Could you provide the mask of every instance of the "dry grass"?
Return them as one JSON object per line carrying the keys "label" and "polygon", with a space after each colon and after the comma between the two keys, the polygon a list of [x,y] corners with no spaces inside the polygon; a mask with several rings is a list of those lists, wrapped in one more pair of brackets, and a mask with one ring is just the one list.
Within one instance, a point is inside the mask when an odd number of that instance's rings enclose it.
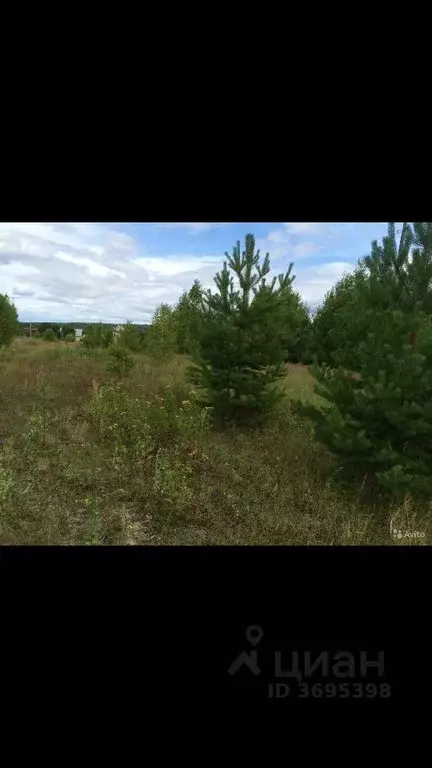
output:
{"label": "dry grass", "polygon": [[[299,420],[288,404],[290,397],[316,401],[313,379],[304,365],[289,365],[283,384],[287,397],[265,428],[254,432],[217,432],[206,427],[205,416],[194,402],[194,394],[185,381],[186,358],[178,356],[168,361],[155,362],[142,355],[135,355],[135,366],[127,380],[109,389],[116,377],[106,373],[107,354],[86,352],[78,344],[48,343],[39,340],[17,339],[12,350],[0,354],[0,544],[217,544],[361,545],[431,544],[430,513],[407,500],[400,506],[369,502],[361,486],[343,490],[337,483],[337,464],[315,440],[310,425]],[[398,538],[394,531],[420,532],[424,536]]]}

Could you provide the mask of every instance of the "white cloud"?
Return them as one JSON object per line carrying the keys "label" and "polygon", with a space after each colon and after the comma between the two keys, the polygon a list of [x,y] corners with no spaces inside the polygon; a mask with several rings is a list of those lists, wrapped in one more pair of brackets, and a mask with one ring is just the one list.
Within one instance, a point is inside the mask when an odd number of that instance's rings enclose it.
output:
{"label": "white cloud", "polygon": [[69,262],[77,265],[86,267],[90,275],[95,276],[106,276],[115,275],[126,280],[126,274],[111,268],[85,257],[78,257],[58,250],[54,255],[57,258],[63,261]]}
{"label": "white cloud", "polygon": [[[162,257],[147,252],[145,245],[111,226],[84,224],[2,224],[0,228],[0,291],[13,297],[21,318],[34,320],[89,321],[119,322],[129,319],[136,322],[150,322],[154,310],[161,301],[174,304],[184,290],[189,288],[197,277],[205,289],[214,289],[213,275],[222,268],[224,256],[202,255],[198,256],[193,253],[175,253]],[[290,261],[294,261],[295,288],[309,304],[320,302],[327,291],[344,272],[352,268],[343,254],[334,256],[331,263],[308,266],[308,257],[322,251],[317,231],[294,233],[282,224],[256,243],[263,255],[268,250],[274,267],[271,276],[285,270]],[[328,237],[329,229],[321,229],[321,236]]]}
{"label": "white cloud", "polygon": [[300,243],[296,242],[295,237],[291,231],[285,226],[282,228],[270,231],[266,238],[258,238],[256,242],[256,247],[260,249],[262,254],[269,253],[271,259],[278,259],[285,258],[289,261],[293,261],[307,257],[319,251],[321,247],[318,243],[311,241]]}
{"label": "white cloud", "polygon": [[290,234],[307,234],[314,233],[318,232],[327,225],[322,223],[300,222],[302,223],[284,223],[284,226]]}
{"label": "white cloud", "polygon": [[28,296],[34,294],[34,289],[31,284],[23,281],[18,281],[13,286],[13,293],[17,295]]}
{"label": "white cloud", "polygon": [[41,275],[41,270],[31,265],[17,261],[4,264],[0,264],[0,276],[20,276]]}
{"label": "white cloud", "polygon": [[213,269],[222,263],[222,258],[216,257],[201,257],[198,262],[197,257],[177,255],[174,255],[163,258],[144,257],[131,260],[140,267],[146,270],[150,273],[150,279],[156,279],[156,276],[172,276],[195,271],[199,262],[201,269],[209,265]]}
{"label": "white cloud", "polygon": [[94,253],[99,256],[102,256],[104,252],[104,250],[102,246],[94,246],[90,245],[86,247],[88,248],[87,249],[93,253]]}
{"label": "white cloud", "polygon": [[154,310],[159,302],[175,303],[184,289],[189,288],[196,277],[207,285],[221,265],[223,257],[196,256],[192,253],[176,254],[164,258],[145,256],[146,248],[124,233],[98,225],[0,224],[0,226],[0,292],[5,292],[12,296],[22,319],[71,321],[75,320],[116,322],[130,319],[136,322],[150,322]]}
{"label": "white cloud", "polygon": [[306,242],[293,246],[292,250],[292,254],[294,261],[310,256],[313,254],[318,252],[322,247],[313,242]]}
{"label": "white cloud", "polygon": [[160,223],[156,225],[161,227],[168,228],[180,228],[182,227],[187,229],[193,234],[199,234],[200,232],[207,231],[213,229],[217,227],[226,226],[226,223],[212,222],[208,223],[202,222],[197,223],[183,222],[170,222],[168,223]]}
{"label": "white cloud", "polygon": [[304,301],[312,306],[315,306],[322,301],[325,295],[342,276],[344,273],[352,271],[355,265],[347,262],[329,262],[329,263],[307,267],[303,267],[296,269],[295,265],[293,271],[296,276],[293,287],[300,293]]}
{"label": "white cloud", "polygon": [[15,234],[23,238],[27,235],[31,238],[36,238],[46,242],[60,244],[75,248],[82,247],[90,238],[100,236],[104,229],[100,225],[83,223],[62,224],[38,223],[6,223],[0,222],[0,238],[5,233],[6,235]]}

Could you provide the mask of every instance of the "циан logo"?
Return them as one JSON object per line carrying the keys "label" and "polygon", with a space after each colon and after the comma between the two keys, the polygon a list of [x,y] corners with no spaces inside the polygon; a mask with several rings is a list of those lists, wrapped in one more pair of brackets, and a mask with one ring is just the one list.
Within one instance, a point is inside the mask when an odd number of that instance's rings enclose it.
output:
{"label": "\u0446\u0438\u0430\u043d logo", "polygon": [[[252,650],[248,652],[244,651],[237,657],[228,670],[228,674],[233,675],[245,664],[256,677],[261,673],[257,660],[257,650]],[[249,643],[255,648],[263,637],[263,631],[261,627],[257,625],[252,625],[247,628],[245,635]]]}
{"label": "\u0446\u0438\u0430\u043d logo", "polygon": [[[385,699],[391,697],[391,685],[385,681],[384,662],[384,651],[377,651],[377,658],[371,659],[368,651],[353,652],[349,651],[319,651],[313,659],[310,651],[289,650],[285,649],[270,651],[273,661],[273,674],[268,681],[268,699],[299,698],[323,699],[340,698],[365,699],[381,698]],[[263,672],[258,662],[257,646],[263,638],[263,629],[258,625],[249,625],[244,636],[253,648],[240,652],[226,672],[232,677],[244,668],[256,678]],[[366,682],[372,672],[374,682]],[[316,673],[315,680],[309,683]]]}

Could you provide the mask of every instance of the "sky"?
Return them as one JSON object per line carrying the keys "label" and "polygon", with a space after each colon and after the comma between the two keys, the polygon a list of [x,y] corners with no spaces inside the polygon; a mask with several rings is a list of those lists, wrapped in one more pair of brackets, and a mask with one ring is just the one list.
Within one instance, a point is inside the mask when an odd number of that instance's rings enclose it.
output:
{"label": "sky", "polygon": [[0,223],[0,293],[7,293],[16,305],[20,321],[72,321],[121,323],[127,320],[138,323],[149,323],[156,307],[162,302],[174,304],[185,289],[189,289],[197,277],[205,288],[214,288],[213,275],[222,268],[226,250],[230,253],[239,239],[243,246],[246,233],[252,232],[263,257],[268,251],[272,268],[270,277],[286,270],[290,262],[294,262],[293,273],[296,277],[293,286],[312,310],[316,308],[327,292],[344,273],[353,270],[358,259],[369,253],[372,239],[381,239],[387,232],[387,223],[183,223]]}

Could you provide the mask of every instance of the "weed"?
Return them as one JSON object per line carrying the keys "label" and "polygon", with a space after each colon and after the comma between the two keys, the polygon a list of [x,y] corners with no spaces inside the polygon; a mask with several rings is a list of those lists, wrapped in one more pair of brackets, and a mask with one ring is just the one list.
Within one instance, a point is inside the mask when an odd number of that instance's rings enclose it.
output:
{"label": "weed", "polygon": [[89,496],[84,499],[85,511],[85,521],[83,533],[83,543],[89,545],[99,544],[103,543],[103,528],[98,500],[99,499]]}
{"label": "weed", "polygon": [[188,464],[184,457],[169,451],[168,449],[160,448],[157,453],[155,465],[154,482],[154,488],[162,497],[166,504],[165,509],[169,509],[167,523],[177,513],[181,513],[191,503],[193,496],[193,491],[189,481],[193,470]]}

